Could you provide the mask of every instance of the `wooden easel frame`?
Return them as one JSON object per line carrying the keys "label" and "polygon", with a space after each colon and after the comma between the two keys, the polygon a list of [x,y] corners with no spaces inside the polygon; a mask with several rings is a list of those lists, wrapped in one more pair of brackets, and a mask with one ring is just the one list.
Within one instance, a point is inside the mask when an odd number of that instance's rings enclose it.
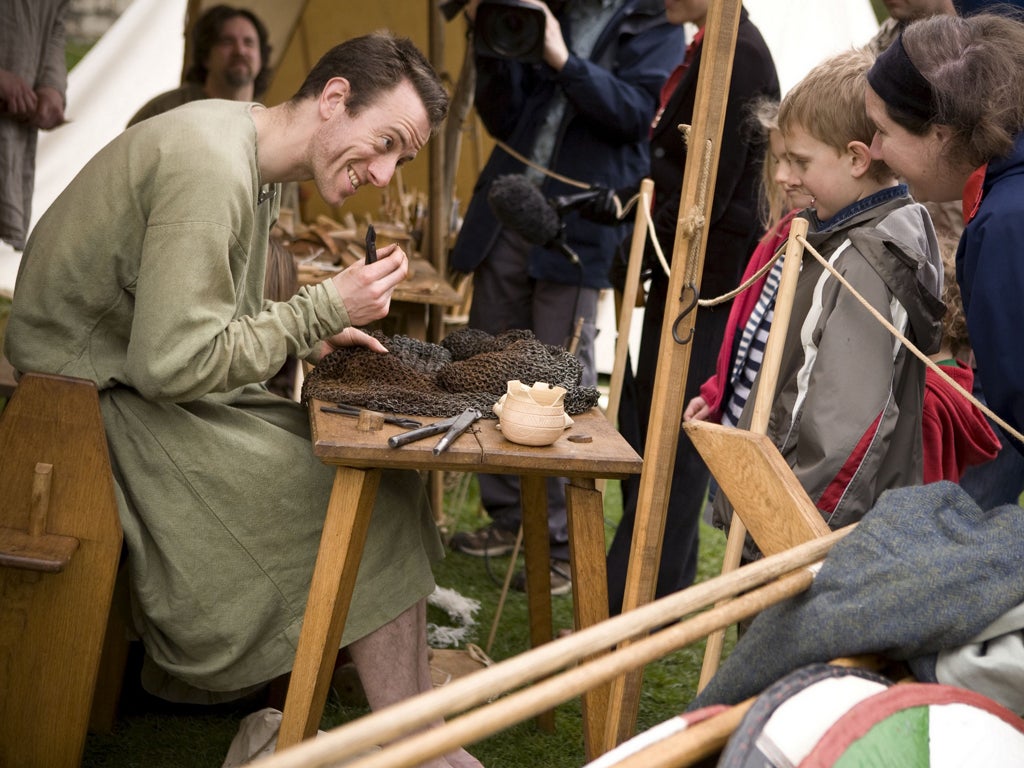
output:
{"label": "wooden easel frame", "polygon": [[[636,521],[622,607],[623,613],[651,601],[656,585],[668,499],[683,408],[684,383],[689,373],[690,346],[676,344],[673,331],[685,339],[695,332],[695,313],[684,314],[685,301],[693,294],[684,290],[690,280],[699,288],[708,233],[702,222],[709,216],[714,189],[741,8],[740,0],[724,0],[710,4],[706,26],[683,184],[673,255],[674,268],[671,272],[649,423],[662,427],[649,431],[644,451],[644,467],[640,480]],[[634,734],[643,668],[627,673],[613,682],[604,745],[605,752]],[[687,256],[694,245],[699,254],[691,276],[686,273]],[[700,219],[700,225],[692,228],[689,223]]]}

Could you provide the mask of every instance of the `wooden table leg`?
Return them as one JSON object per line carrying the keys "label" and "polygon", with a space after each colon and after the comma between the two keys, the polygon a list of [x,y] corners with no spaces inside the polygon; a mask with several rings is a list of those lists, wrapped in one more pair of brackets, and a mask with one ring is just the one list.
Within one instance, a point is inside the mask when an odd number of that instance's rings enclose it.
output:
{"label": "wooden table leg", "polygon": [[363,549],[381,473],[377,469],[367,470],[338,467],[327,511],[294,664],[289,683],[277,745],[279,750],[315,735],[322,716]]}
{"label": "wooden table leg", "polygon": [[[566,493],[575,625],[579,630],[609,618],[605,546],[603,496],[596,488],[594,479],[573,479],[566,487]],[[596,687],[582,695],[585,752],[588,760],[593,760],[606,750],[603,744],[611,683]],[[580,585],[586,585],[585,589],[576,589]]]}
{"label": "wooden table leg", "polygon": [[[547,486],[546,477],[537,475],[520,476],[521,502],[524,543],[525,565],[531,648],[551,641],[553,633],[553,625],[550,589],[550,551],[548,521]],[[553,710],[537,716],[537,725],[542,731],[551,732],[555,730]]]}

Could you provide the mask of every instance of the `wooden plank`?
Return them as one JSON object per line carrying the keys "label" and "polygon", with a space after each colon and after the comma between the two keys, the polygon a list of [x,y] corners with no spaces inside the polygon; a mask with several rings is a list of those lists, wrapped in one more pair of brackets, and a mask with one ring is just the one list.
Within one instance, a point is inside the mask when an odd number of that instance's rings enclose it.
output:
{"label": "wooden plank", "polygon": [[46,517],[46,531],[80,540],[80,547],[61,573],[41,573],[0,567],[0,697],[0,765],[78,766],[81,760],[121,548],[121,530],[97,391],[92,382],[39,374],[25,374],[0,419],[0,525],[10,529],[29,531],[37,463],[44,462],[53,466],[52,486]]}
{"label": "wooden plank", "polygon": [[741,520],[764,555],[776,554],[829,532],[827,524],[781,454],[766,435],[706,422],[688,422],[684,428]]}
{"label": "wooden plank", "polygon": [[[321,460],[353,467],[482,472],[509,474],[534,474],[567,477],[585,477],[620,478],[640,472],[644,462],[597,407],[573,417],[574,423],[550,446],[524,446],[507,441],[496,427],[496,419],[482,419],[440,454],[433,456],[432,449],[438,438],[420,440],[395,449],[387,445],[387,438],[408,430],[388,423],[378,432],[359,432],[354,418],[319,411],[322,401],[314,400],[310,406],[314,451]],[[592,438],[590,442],[572,442],[569,437],[583,434]],[[434,420],[429,418],[415,417],[427,424]]]}
{"label": "wooden plank", "polygon": [[[575,479],[565,487],[570,548],[571,574],[574,587],[573,594],[574,623],[577,631],[608,619],[609,615],[603,505],[603,496],[593,480]],[[596,758],[600,754],[611,686],[604,683],[584,693],[582,697],[583,729],[585,753],[588,760]],[[596,654],[585,659],[587,661],[597,658],[602,654]]]}

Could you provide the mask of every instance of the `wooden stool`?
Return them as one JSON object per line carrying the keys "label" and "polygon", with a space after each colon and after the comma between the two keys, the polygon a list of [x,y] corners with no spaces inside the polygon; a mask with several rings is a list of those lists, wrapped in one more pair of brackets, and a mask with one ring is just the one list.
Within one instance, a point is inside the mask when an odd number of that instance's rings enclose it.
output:
{"label": "wooden stool", "polygon": [[[122,544],[122,536],[105,434],[95,384],[86,380],[32,373],[23,376],[0,419],[0,595],[0,765],[61,767],[80,765],[96,687]],[[108,723],[120,690],[105,698],[107,710],[99,719]],[[124,659],[116,673],[119,687]]]}

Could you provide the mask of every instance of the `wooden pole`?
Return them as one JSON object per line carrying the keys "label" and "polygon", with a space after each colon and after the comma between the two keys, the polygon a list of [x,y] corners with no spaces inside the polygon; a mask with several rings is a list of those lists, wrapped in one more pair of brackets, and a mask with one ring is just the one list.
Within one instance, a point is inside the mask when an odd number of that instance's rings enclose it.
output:
{"label": "wooden pole", "polygon": [[[639,292],[642,257],[645,249],[650,215],[650,202],[653,195],[654,181],[646,177],[641,183],[638,197],[624,288],[618,308],[617,333],[616,344],[609,389],[608,403],[605,413],[610,423],[616,424],[625,372],[633,314]],[[599,492],[604,493],[605,479],[598,479],[595,486]]]}
{"label": "wooden pole", "polygon": [[703,637],[715,628],[758,613],[767,607],[807,589],[813,581],[813,571],[805,568],[706,612],[637,641],[619,650],[605,662],[595,661],[583,664],[556,677],[543,681],[501,698],[493,704],[458,718],[440,728],[429,730],[387,747],[379,752],[346,764],[350,768],[411,768],[420,765],[425,756],[439,756],[460,746],[478,741],[511,723],[523,721],[640,665],[645,664]]}
{"label": "wooden pole", "polygon": [[[447,274],[447,254],[450,195],[445,183],[445,158],[446,142],[443,133],[429,142],[429,259],[442,278]],[[430,60],[438,71],[443,70],[444,48],[444,24],[443,17],[434,0],[426,0],[426,10],[430,34],[429,39]],[[443,334],[443,321],[444,307],[436,306],[430,308],[430,341],[439,342]]]}
{"label": "wooden pole", "polygon": [[[808,220],[795,217],[792,222],[776,300],[771,328],[758,378],[757,391],[754,401],[750,431],[759,434],[766,434],[770,414],[778,379],[782,353],[792,312],[792,307],[803,254],[803,247],[797,238],[807,236]],[[722,572],[726,573],[739,567],[746,535],[746,527],[738,514],[733,514],[723,559]],[[703,689],[717,670],[723,648],[725,629],[716,632],[708,637],[697,691]]]}
{"label": "wooden pole", "polygon": [[609,398],[606,414],[612,423],[616,421],[623,383],[625,363],[629,345],[629,339],[633,314],[639,289],[642,260],[648,232],[647,224],[650,219],[649,203],[652,197],[654,184],[648,177],[641,182],[627,269],[618,322],[615,353],[609,389]]}
{"label": "wooden pole", "polygon": [[[447,275],[447,255],[450,194],[446,187],[445,172],[446,144],[443,133],[429,142],[429,192],[427,237],[428,259],[443,278]],[[443,70],[444,48],[444,26],[442,14],[433,0],[426,0],[426,10],[429,32],[429,58],[438,71]],[[447,522],[444,507],[444,472],[432,471],[429,475],[427,486],[435,521],[441,526]],[[427,341],[438,343],[442,340],[445,330],[444,314],[447,308],[440,306],[431,306],[427,309],[429,316]]]}
{"label": "wooden pole", "polygon": [[[715,625],[732,623],[807,588],[811,582],[808,567],[821,560],[836,543],[855,529],[855,524],[712,579],[538,647],[320,735],[254,763],[262,768],[309,768],[327,765],[414,733],[451,714],[459,713],[526,684],[526,689],[489,706],[388,747],[388,765],[413,765],[508,727],[594,687],[706,635]],[[610,653],[599,654],[624,639],[641,635],[735,594],[741,597]],[[569,667],[568,671],[535,685],[527,684]],[[596,659],[572,668],[581,659],[596,655]],[[392,760],[390,749],[396,749],[398,759]],[[378,764],[359,762],[358,766]]]}
{"label": "wooden pole", "polygon": [[[691,282],[699,288],[708,233],[702,222],[710,216],[736,38],[741,9],[740,0],[723,0],[710,4],[703,43],[700,72],[690,134],[668,292],[649,424],[657,426],[649,431],[645,447],[634,532],[622,607],[623,613],[652,600],[657,578],[665,519],[683,408],[684,385],[688,374],[690,345],[676,343],[675,338],[687,339],[694,331],[694,311],[677,320],[694,295],[686,287]],[[642,668],[615,681],[612,690],[604,748],[610,749],[634,733],[642,678]]]}

